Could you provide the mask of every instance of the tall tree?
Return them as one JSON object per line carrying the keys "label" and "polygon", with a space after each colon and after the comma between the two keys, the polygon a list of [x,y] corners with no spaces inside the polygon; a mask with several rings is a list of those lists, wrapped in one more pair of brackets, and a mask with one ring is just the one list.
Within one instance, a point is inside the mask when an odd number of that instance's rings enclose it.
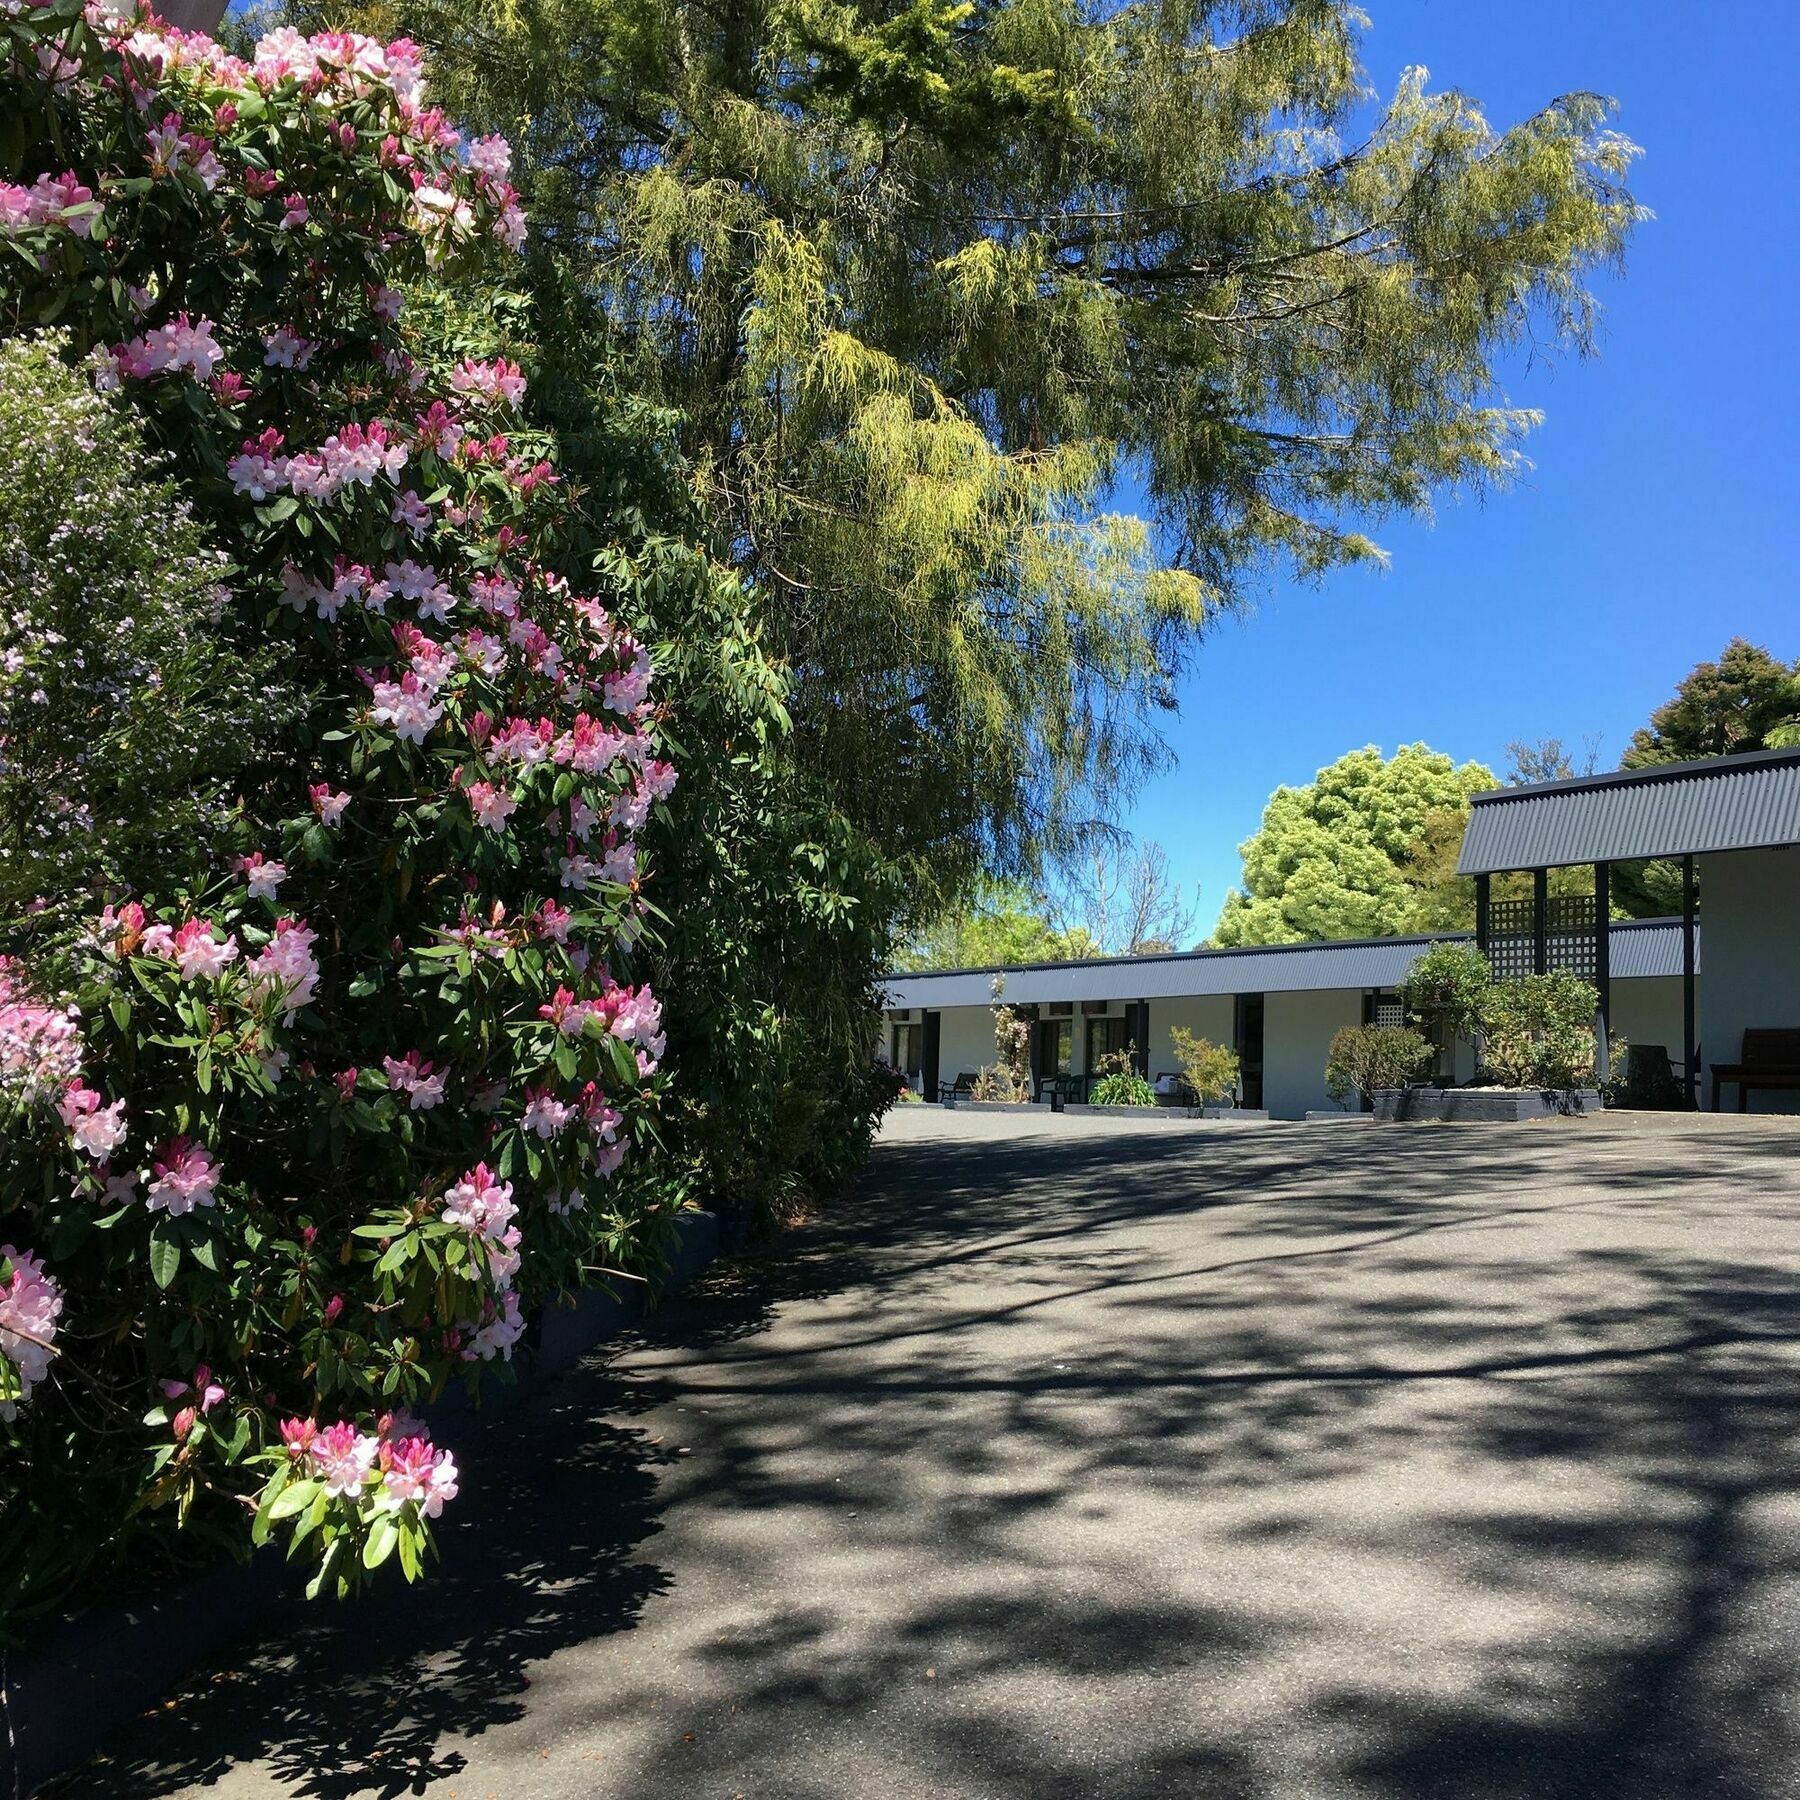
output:
{"label": "tall tree", "polygon": [[1211,941],[1220,946],[1392,935],[1417,930],[1460,928],[1473,923],[1472,885],[1454,877],[1454,851],[1471,795],[1500,785],[1491,771],[1477,762],[1455,765],[1450,758],[1416,743],[1385,759],[1375,746],[1347,753],[1305,786],[1278,789],[1267,804],[1260,830],[1242,845],[1244,887],[1229,893]]}
{"label": "tall tree", "polygon": [[1186,948],[1195,930],[1196,909],[1172,874],[1166,849],[1159,843],[1136,844],[1128,838],[1107,834],[1096,837],[1081,857],[1069,860],[1049,902],[1048,911],[1071,941],[1090,943],[1096,955],[1132,955]]}
{"label": "tall tree", "polygon": [[1060,960],[1099,953],[1098,946],[1079,929],[1065,930],[1047,916],[1045,907],[1023,884],[979,879],[972,898],[948,907],[920,929],[897,953],[894,966],[910,970],[985,967]]}
{"label": "tall tree", "polygon": [[[1728,643],[1716,662],[1701,662],[1682,679],[1672,697],[1652,713],[1648,724],[1634,733],[1621,761],[1624,769],[1653,767],[1664,763],[1730,755],[1800,743],[1800,662],[1790,665],[1739,636]],[[1611,888],[1617,908],[1632,917],[1670,917],[1683,907],[1680,864],[1662,859],[1614,866]]]}
{"label": "tall tree", "polygon": [[1701,662],[1683,678],[1672,698],[1654,711],[1648,724],[1634,733],[1621,762],[1624,769],[1644,768],[1670,762],[1745,753],[1790,740],[1791,732],[1784,731],[1800,712],[1800,662],[1791,666],[1740,637],[1730,640],[1717,662]]}
{"label": "tall tree", "polygon": [[[1070,0],[365,0],[350,12],[424,41],[457,117],[512,130],[526,148],[519,177],[543,244],[573,266],[638,388],[673,407],[722,540],[762,600],[770,647],[792,665],[797,747],[874,837],[911,860],[917,883],[954,891],[976,867],[1025,871],[1156,763],[1179,668],[1210,620],[1276,567],[1311,576],[1378,556],[1367,521],[1426,508],[1437,489],[1504,482],[1534,416],[1496,398],[1495,361],[1514,345],[1589,347],[1592,270],[1617,262],[1639,211],[1626,186],[1632,151],[1598,95],[1566,94],[1505,131],[1492,128],[1472,99],[1409,71],[1385,105],[1370,106],[1351,0],[1181,0],[1159,7],[1093,7]],[[1110,496],[1128,476],[1145,496],[1146,518],[1115,511]]]}
{"label": "tall tree", "polygon": [[1506,779],[1508,785],[1519,786],[1572,779],[1594,774],[1598,768],[1601,733],[1587,733],[1578,752],[1558,737],[1548,736],[1532,740],[1510,740],[1505,747],[1509,761]]}

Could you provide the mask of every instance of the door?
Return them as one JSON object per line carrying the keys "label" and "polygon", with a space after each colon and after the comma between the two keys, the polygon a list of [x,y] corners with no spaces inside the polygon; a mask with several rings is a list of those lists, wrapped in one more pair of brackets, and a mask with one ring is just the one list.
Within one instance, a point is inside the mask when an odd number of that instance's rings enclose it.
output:
{"label": "door", "polygon": [[1235,1005],[1235,1043],[1240,1065],[1240,1106],[1251,1109],[1261,1109],[1264,1104],[1263,1087],[1265,1000],[1262,994],[1237,995]]}
{"label": "door", "polygon": [[937,1100],[940,1080],[941,1030],[941,1012],[927,1010],[923,1016],[923,1046],[921,1055],[922,1093],[924,1099],[933,1102]]}

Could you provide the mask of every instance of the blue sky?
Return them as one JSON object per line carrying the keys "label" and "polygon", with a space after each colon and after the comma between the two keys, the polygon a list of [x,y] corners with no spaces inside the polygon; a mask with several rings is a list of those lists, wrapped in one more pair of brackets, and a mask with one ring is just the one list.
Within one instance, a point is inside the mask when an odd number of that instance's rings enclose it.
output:
{"label": "blue sky", "polygon": [[1605,0],[1366,0],[1365,67],[1383,95],[1409,63],[1477,98],[1495,127],[1515,122],[1561,91],[1596,89],[1621,101],[1620,128],[1643,147],[1633,188],[1657,216],[1637,231],[1624,280],[1603,279],[1599,357],[1509,370],[1505,396],[1547,414],[1526,448],[1535,466],[1517,486],[1483,501],[1446,502],[1432,524],[1388,523],[1374,533],[1393,558],[1389,570],[1336,576],[1321,587],[1276,586],[1242,622],[1226,622],[1196,655],[1169,738],[1180,764],[1144,789],[1123,821],[1142,838],[1162,841],[1209,931],[1269,793],[1359,745],[1416,742],[1502,769],[1508,739],[1602,733],[1601,767],[1613,767],[1630,733],[1688,669],[1740,633],[1790,659],[1800,656],[1800,498],[1793,433],[1800,406],[1796,316],[1800,285],[1800,137],[1792,129],[1780,73],[1800,60],[1800,7],[1727,0],[1700,9]]}

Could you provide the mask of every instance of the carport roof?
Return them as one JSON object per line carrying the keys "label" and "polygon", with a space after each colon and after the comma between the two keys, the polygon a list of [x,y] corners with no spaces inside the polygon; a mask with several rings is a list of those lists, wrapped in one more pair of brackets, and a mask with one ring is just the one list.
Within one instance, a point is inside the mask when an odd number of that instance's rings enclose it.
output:
{"label": "carport roof", "polygon": [[[1445,934],[1186,952],[986,968],[893,974],[886,978],[886,1005],[898,1009],[992,1005],[994,976],[1005,975],[1004,1001],[1029,1004],[1090,1000],[1146,1000],[1294,991],[1390,989],[1398,986],[1418,956],[1435,942],[1470,940],[1470,934]],[[1653,919],[1611,926],[1611,971],[1614,979],[1681,974],[1680,922]]]}
{"label": "carport roof", "polygon": [[1778,749],[1475,795],[1457,870],[1466,875],[1800,844],[1800,751]]}

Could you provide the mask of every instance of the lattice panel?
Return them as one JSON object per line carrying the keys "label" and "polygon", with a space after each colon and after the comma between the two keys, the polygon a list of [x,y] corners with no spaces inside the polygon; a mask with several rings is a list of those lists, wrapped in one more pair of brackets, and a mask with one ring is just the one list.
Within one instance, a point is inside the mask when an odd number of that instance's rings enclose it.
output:
{"label": "lattice panel", "polygon": [[1535,972],[1535,904],[1531,898],[1518,899],[1495,899],[1490,904],[1487,952],[1494,978],[1501,981],[1519,979]]}
{"label": "lattice panel", "polygon": [[[1545,960],[1547,969],[1571,972],[1592,981],[1598,973],[1595,898],[1589,893],[1548,897],[1545,916]],[[1535,900],[1528,898],[1495,900],[1490,903],[1487,952],[1496,980],[1514,980],[1536,971],[1536,931]]]}

